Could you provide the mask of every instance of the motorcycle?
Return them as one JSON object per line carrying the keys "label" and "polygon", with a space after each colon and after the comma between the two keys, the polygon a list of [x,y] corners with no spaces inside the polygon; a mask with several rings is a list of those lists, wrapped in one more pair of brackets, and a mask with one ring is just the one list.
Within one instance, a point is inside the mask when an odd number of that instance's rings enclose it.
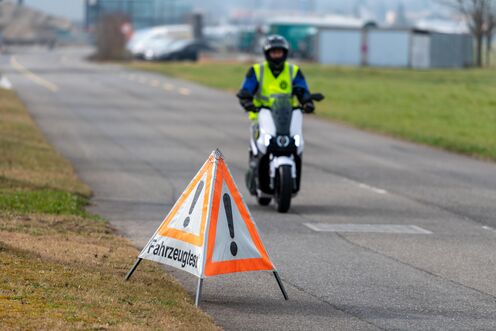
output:
{"label": "motorcycle", "polygon": [[[302,170],[302,156],[304,147],[303,130],[303,114],[300,108],[293,109],[292,98],[289,94],[273,96],[274,102],[271,108],[260,108],[258,116],[258,125],[251,127],[250,152],[250,168],[246,175],[246,185],[251,195],[256,196],[259,205],[268,206],[273,198],[277,211],[283,213],[289,210],[292,198],[296,196],[300,189]],[[321,93],[311,94],[312,100],[319,101],[325,99]]]}

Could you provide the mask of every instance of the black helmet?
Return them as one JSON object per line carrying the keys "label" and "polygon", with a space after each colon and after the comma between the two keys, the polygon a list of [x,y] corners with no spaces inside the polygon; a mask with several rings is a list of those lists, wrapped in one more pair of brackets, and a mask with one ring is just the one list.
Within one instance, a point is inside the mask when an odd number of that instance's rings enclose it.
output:
{"label": "black helmet", "polygon": [[[263,49],[265,57],[268,62],[273,65],[278,66],[285,62],[287,58],[289,50],[289,44],[285,38],[279,35],[271,35],[267,37],[267,38],[264,44]],[[275,49],[280,49],[284,51],[284,56],[280,59],[275,60],[271,59],[269,55],[269,51]]]}

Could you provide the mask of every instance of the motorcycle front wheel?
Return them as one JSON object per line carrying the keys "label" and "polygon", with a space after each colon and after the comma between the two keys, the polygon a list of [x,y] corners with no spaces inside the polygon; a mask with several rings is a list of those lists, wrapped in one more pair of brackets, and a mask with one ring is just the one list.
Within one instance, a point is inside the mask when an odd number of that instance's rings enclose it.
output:
{"label": "motorcycle front wheel", "polygon": [[276,207],[277,211],[281,213],[285,213],[289,210],[291,202],[292,192],[292,185],[291,166],[287,165],[283,165],[279,167],[275,182],[275,199]]}

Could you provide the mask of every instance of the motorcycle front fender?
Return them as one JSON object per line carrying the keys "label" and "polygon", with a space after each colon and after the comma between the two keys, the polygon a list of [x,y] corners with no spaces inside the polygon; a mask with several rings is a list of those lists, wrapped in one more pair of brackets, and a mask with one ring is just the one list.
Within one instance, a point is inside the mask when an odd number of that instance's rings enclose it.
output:
{"label": "motorcycle front fender", "polygon": [[296,165],[294,160],[292,156],[291,157],[285,156],[279,156],[277,157],[273,157],[270,161],[270,177],[271,179],[275,178],[276,173],[278,168],[283,165],[289,165],[291,166],[291,170],[292,178],[296,178],[297,174],[296,173]]}

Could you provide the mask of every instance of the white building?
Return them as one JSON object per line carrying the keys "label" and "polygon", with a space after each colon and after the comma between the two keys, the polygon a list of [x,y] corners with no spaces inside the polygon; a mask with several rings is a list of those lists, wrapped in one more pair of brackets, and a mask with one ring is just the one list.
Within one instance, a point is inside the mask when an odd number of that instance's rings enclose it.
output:
{"label": "white building", "polygon": [[316,45],[314,54],[317,61],[324,64],[353,66],[364,65],[379,67],[441,68],[456,68],[473,66],[473,39],[469,34],[461,33],[444,33],[421,30],[399,29],[382,29],[378,28],[366,29],[352,29],[324,28],[319,30],[316,40]]}

